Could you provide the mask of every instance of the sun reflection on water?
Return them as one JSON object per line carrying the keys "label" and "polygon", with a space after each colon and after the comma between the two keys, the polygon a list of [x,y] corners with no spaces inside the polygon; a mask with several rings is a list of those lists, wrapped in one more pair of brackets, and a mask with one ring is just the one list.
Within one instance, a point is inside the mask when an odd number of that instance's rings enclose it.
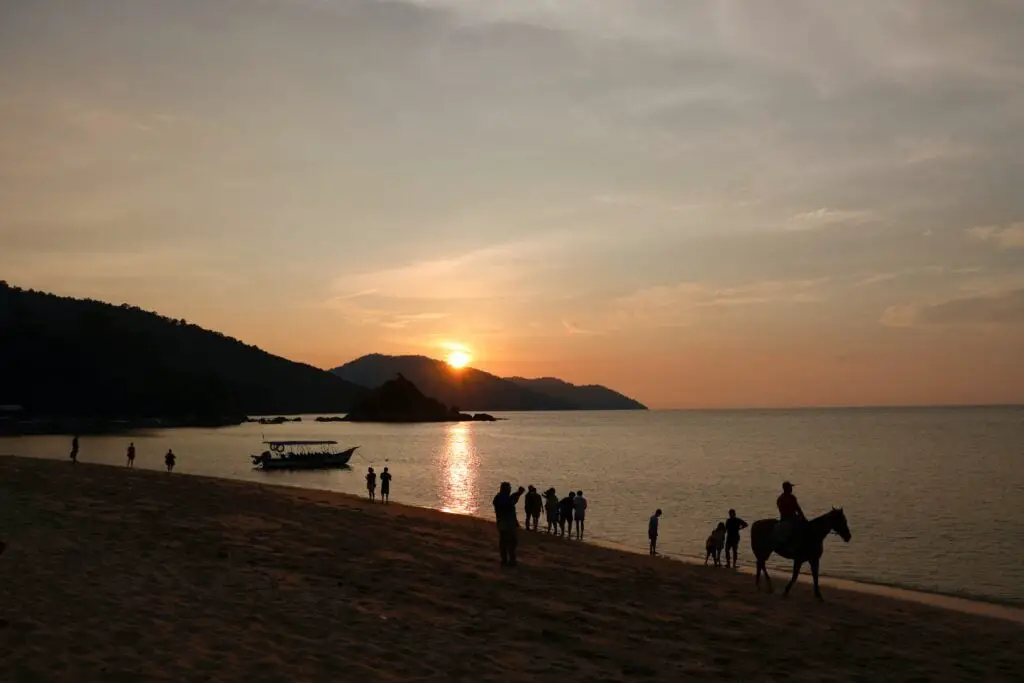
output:
{"label": "sun reflection on water", "polygon": [[471,426],[463,423],[456,423],[448,426],[444,451],[441,458],[441,468],[444,474],[441,489],[442,511],[463,514],[473,514],[477,511],[473,493],[476,481],[477,457],[473,442],[473,432]]}

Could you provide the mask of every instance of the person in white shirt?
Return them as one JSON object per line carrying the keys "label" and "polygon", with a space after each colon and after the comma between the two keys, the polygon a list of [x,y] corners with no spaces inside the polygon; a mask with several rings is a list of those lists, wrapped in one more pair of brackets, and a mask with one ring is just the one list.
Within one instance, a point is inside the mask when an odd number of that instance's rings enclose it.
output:
{"label": "person in white shirt", "polygon": [[584,496],[582,490],[576,492],[575,498],[573,502],[574,508],[574,515],[576,527],[576,538],[581,541],[584,530],[585,514],[588,506],[588,502]]}

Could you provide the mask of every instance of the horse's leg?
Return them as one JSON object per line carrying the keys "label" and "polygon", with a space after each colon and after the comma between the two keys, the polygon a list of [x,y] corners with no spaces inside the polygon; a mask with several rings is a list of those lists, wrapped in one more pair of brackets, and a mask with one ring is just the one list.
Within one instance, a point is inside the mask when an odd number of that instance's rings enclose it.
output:
{"label": "horse's leg", "polygon": [[760,591],[760,580],[762,569],[762,563],[759,561],[757,561],[756,569],[756,573],[755,584],[758,591]]}
{"label": "horse's leg", "polygon": [[787,585],[784,592],[784,596],[788,596],[788,594],[793,585],[795,584],[798,578],[803,562],[802,560],[794,560],[794,565],[792,577],[790,581]]}
{"label": "horse's leg", "polygon": [[819,588],[819,558],[815,558],[808,561],[812,572],[814,593],[815,597],[820,601],[824,601]]}

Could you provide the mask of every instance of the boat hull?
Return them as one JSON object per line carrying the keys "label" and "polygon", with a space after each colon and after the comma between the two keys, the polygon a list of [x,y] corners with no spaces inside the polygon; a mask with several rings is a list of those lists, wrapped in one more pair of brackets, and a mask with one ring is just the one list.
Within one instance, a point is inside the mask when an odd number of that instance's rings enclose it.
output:
{"label": "boat hull", "polygon": [[357,447],[354,447],[339,453],[289,458],[265,458],[257,461],[257,456],[253,456],[255,468],[263,471],[278,470],[308,470],[331,469],[347,467],[348,463]]}

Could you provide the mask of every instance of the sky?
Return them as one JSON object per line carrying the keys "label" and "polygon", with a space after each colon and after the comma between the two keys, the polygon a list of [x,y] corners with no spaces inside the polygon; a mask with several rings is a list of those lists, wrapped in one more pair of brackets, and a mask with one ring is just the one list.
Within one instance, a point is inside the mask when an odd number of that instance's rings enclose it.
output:
{"label": "sky", "polygon": [[852,4],[809,0],[328,0],[0,0],[0,278],[18,286],[135,305],[215,329],[289,358],[329,369],[368,352],[444,355],[452,345],[468,348],[475,366],[501,375],[556,376],[578,383],[603,383],[659,408],[763,407],[1024,402],[1024,24],[1020,0],[864,0]]}

